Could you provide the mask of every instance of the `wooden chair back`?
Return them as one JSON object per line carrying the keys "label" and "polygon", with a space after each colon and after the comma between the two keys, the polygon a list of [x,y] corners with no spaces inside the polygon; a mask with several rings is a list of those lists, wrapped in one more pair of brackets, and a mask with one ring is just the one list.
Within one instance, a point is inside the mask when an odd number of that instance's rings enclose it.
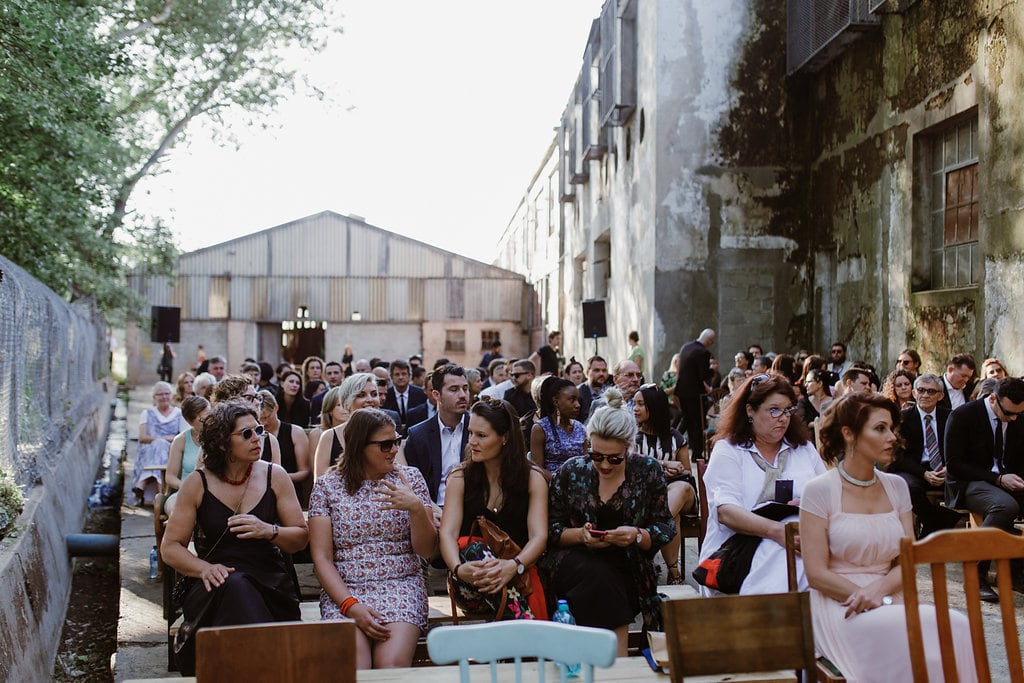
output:
{"label": "wooden chair back", "polygon": [[979,681],[991,681],[980,601],[977,562],[985,560],[995,560],[997,567],[997,581],[1005,647],[1011,681],[1018,683],[1024,682],[1019,635],[1016,624],[1010,569],[1010,559],[1024,558],[1024,539],[994,528],[937,531],[919,542],[909,538],[902,539],[900,557],[909,645],[915,683],[925,683],[929,680],[925,660],[920,617],[916,565],[930,564],[944,676],[946,682],[958,681],[950,621],[946,563],[962,563],[963,584],[977,676]]}
{"label": "wooden chair back", "polygon": [[785,523],[785,542],[787,569],[788,591],[793,592],[798,590],[796,563],[796,545],[799,534],[799,522],[795,521]]}
{"label": "wooden chair back", "polygon": [[[593,666],[610,667],[615,661],[618,647],[615,633],[610,630],[531,620],[513,620],[476,625],[437,627],[428,632],[427,645],[431,659],[438,665],[459,662],[461,683],[470,683],[469,659],[491,664],[491,681],[497,682],[497,660],[514,659],[515,679],[518,683],[522,680],[521,658],[538,658],[538,668],[543,672],[544,660],[581,662],[581,678],[587,683],[593,682]],[[561,668],[561,683],[567,682],[567,671]]]}
{"label": "wooden chair back", "polygon": [[805,681],[815,681],[815,658],[809,593],[791,593],[742,596],[735,595],[698,599],[669,600],[662,603],[663,618],[670,661],[670,672],[673,683],[682,683],[686,676],[764,672],[786,669],[802,669]]}
{"label": "wooden chair back", "polygon": [[348,621],[322,621],[318,622],[285,622],[200,629],[196,634],[196,683],[252,683],[256,681],[274,681],[278,683],[302,683],[322,679],[329,671],[329,680],[341,683],[356,683],[356,660],[355,623]]}

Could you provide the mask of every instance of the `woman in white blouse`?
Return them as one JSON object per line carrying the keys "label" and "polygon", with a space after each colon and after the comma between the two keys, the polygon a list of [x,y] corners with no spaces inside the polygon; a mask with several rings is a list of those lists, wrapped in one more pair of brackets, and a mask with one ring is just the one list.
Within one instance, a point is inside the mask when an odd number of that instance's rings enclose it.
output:
{"label": "woman in white blouse", "polygon": [[[761,374],[748,379],[735,394],[719,421],[715,442],[704,479],[709,511],[707,530],[700,557],[703,562],[736,533],[761,537],[748,574],[740,587],[739,594],[760,594],[786,592],[788,588],[786,568],[784,522],[797,519],[797,511],[777,522],[752,511],[768,503],[779,502],[797,506],[804,484],[826,471],[826,466],[815,449],[809,431],[795,412],[796,394],[791,384],[782,376]],[[808,587],[799,558],[797,564],[798,581],[803,591]],[[717,591],[701,586],[702,595],[715,595]],[[777,500],[781,492],[787,492],[786,500]]]}

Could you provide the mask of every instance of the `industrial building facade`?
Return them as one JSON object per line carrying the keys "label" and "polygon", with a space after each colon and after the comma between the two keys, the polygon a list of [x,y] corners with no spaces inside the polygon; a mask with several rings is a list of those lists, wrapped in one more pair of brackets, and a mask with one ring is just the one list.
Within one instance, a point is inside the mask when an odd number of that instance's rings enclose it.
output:
{"label": "industrial building facade", "polygon": [[[177,373],[194,363],[196,346],[202,344],[207,355],[225,355],[231,371],[246,357],[263,360],[301,362],[307,355],[320,355],[329,360],[341,360],[346,345],[351,345],[356,358],[377,356],[387,360],[422,353],[428,364],[440,356],[474,367],[492,339],[502,339],[507,353],[526,353],[531,294],[522,276],[380,229],[360,219],[328,211],[179,256],[173,277],[132,276],[132,287],[153,306],[180,307],[181,335],[175,369]],[[130,326],[127,337],[129,381],[155,381],[161,343],[150,342],[149,331]]]}
{"label": "industrial building facade", "polygon": [[565,348],[584,347],[580,303],[587,299],[606,299],[609,357],[625,357],[628,331],[636,329],[657,373],[666,369],[672,353],[706,326],[719,330],[717,354],[726,359],[753,342],[775,351],[826,350],[833,341],[847,342],[851,356],[889,367],[904,346],[918,348],[928,369],[942,368],[954,352],[999,356],[1016,375],[1024,369],[1020,304],[1024,291],[1023,116],[1015,103],[1024,87],[1023,16],[1016,3],[939,0],[720,0],[607,0],[583,50],[583,64],[555,136],[502,239],[497,264],[525,275],[536,288],[545,327],[563,330]]}

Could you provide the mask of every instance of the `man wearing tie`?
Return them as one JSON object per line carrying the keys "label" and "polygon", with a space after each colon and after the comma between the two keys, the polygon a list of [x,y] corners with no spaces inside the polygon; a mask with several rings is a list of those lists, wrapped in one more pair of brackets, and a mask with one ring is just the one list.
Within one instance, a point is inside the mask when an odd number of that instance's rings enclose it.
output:
{"label": "man wearing tie", "polygon": [[[1015,377],[1001,380],[992,394],[968,403],[952,411],[946,424],[945,451],[947,466],[947,499],[953,507],[968,509],[984,517],[982,526],[1000,528],[1013,533],[1015,520],[1024,504],[1024,423],[1017,419],[1024,411],[1024,381]],[[987,581],[990,562],[980,562],[981,599],[993,602],[999,598]],[[1021,560],[1016,560],[1011,564],[1014,591],[1024,591]]]}
{"label": "man wearing tie", "polygon": [[959,520],[959,515],[951,509],[932,504],[927,495],[930,491],[945,491],[946,469],[943,451],[946,423],[950,411],[937,405],[943,394],[941,378],[933,374],[923,374],[914,381],[914,393],[916,404],[902,411],[901,432],[903,447],[899,449],[889,471],[896,474],[905,480],[909,489],[914,513],[920,526],[920,538],[938,530],[954,527]]}
{"label": "man wearing tie", "polygon": [[397,412],[400,418],[400,431],[404,436],[412,424],[408,419],[410,410],[425,403],[427,399],[425,392],[411,383],[411,367],[405,360],[399,359],[393,361],[390,365],[391,386],[387,391],[382,407]]}

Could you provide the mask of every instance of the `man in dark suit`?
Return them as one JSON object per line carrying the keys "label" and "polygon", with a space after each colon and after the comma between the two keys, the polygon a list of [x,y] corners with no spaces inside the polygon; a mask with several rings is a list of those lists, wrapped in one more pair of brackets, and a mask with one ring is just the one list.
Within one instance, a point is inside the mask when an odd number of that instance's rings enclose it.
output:
{"label": "man in dark suit", "polygon": [[889,472],[897,474],[907,482],[914,512],[920,525],[920,538],[938,530],[955,527],[960,516],[951,509],[932,504],[926,493],[934,491],[944,491],[946,478],[946,466],[943,452],[945,429],[949,411],[936,405],[942,395],[942,382],[938,376],[929,373],[918,376],[914,383],[914,393],[916,404],[902,411],[901,430],[903,446],[897,450],[894,461],[889,468]]}
{"label": "man in dark suit", "polygon": [[444,503],[445,481],[450,471],[462,461],[462,456],[468,441],[469,431],[468,427],[469,389],[463,368],[449,363],[433,371],[431,378],[432,395],[437,404],[437,419],[429,419],[410,428],[403,452],[406,464],[419,468],[426,481],[431,499],[436,504],[435,515],[439,514],[440,508]]}
{"label": "man in dark suit", "polygon": [[399,431],[403,435],[407,433],[409,427],[413,424],[407,417],[410,410],[427,402],[426,393],[421,389],[411,384],[411,367],[405,360],[399,359],[393,361],[390,365],[390,374],[391,384],[383,400],[383,407],[398,413],[400,417]]}
{"label": "man in dark suit", "polygon": [[972,356],[968,354],[957,354],[951,358],[942,379],[944,394],[938,405],[952,411],[966,403],[969,399],[975,384],[973,377],[976,370],[976,364]]}
{"label": "man in dark suit", "polygon": [[711,329],[704,329],[696,340],[688,342],[681,347],[679,354],[679,367],[675,390],[675,394],[679,399],[686,427],[690,456],[692,461],[703,459],[704,445],[704,415],[705,411],[704,398],[710,391],[709,383],[713,372],[710,366],[711,354],[707,347],[713,345],[717,334]]}
{"label": "man in dark suit", "polygon": [[[968,509],[983,516],[982,526],[1000,528],[1013,533],[1015,520],[1024,504],[1024,423],[1017,418],[1024,413],[1024,381],[1015,377],[1001,380],[992,394],[967,403],[951,412],[947,422],[945,440],[945,451],[947,466],[947,499],[953,507]],[[998,597],[986,579],[990,562],[980,562],[981,599],[994,602]],[[1021,561],[1012,563],[1014,590],[1024,590]]]}
{"label": "man in dark suit", "polygon": [[599,399],[608,385],[608,371],[606,359],[596,355],[587,360],[587,373],[588,381],[578,386],[580,398],[580,406],[579,415],[582,422],[589,416],[593,401]]}

